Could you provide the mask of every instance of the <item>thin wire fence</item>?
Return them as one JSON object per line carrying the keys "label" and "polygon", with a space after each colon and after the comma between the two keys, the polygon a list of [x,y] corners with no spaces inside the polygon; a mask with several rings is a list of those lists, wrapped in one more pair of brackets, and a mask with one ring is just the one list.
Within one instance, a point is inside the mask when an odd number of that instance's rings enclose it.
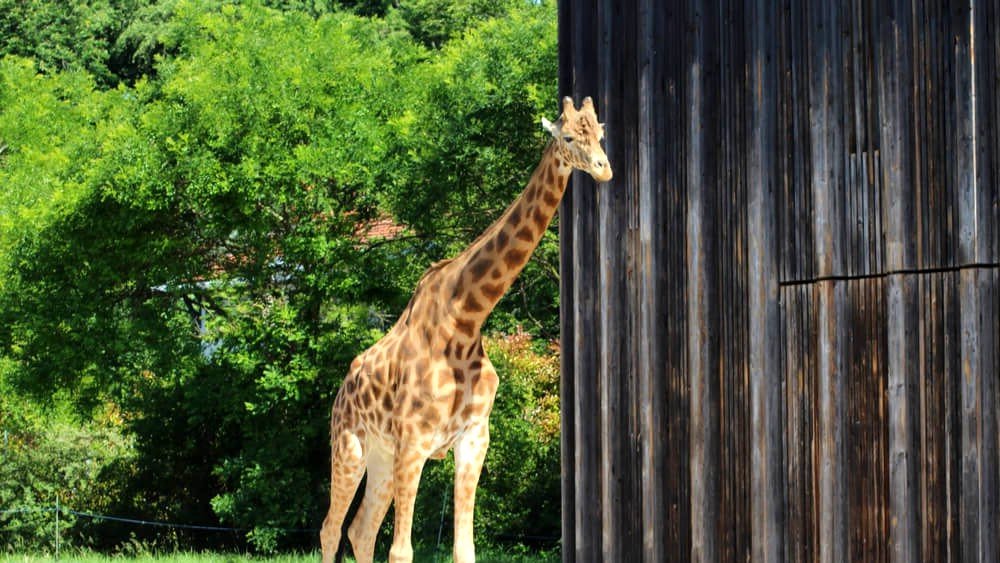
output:
{"label": "thin wire fence", "polygon": [[[186,524],[162,521],[122,517],[75,510],[64,507],[49,507],[20,508],[0,511],[0,517],[10,514],[52,512],[87,518],[99,522],[104,520],[131,524],[166,528],[224,532],[250,532],[251,528],[244,528],[217,526]],[[288,533],[318,533],[320,528],[295,528],[261,527],[255,529]]]}
{"label": "thin wire fence", "polygon": [[[58,503],[54,506],[26,507],[0,510],[0,520],[12,515],[24,514],[53,513],[53,543],[55,550],[55,560],[59,560],[63,534],[66,528],[73,527],[60,523],[60,515],[66,515],[89,519],[95,522],[106,521],[165,529],[186,530],[213,532],[250,533],[251,529],[243,528],[207,525],[201,525],[123,517],[76,510],[62,506]],[[289,533],[319,533],[319,528],[295,528],[264,527],[256,529],[269,531]],[[2,529],[16,528],[10,521],[2,523]],[[27,522],[22,525],[31,525]]]}
{"label": "thin wire fence", "polygon": [[[17,514],[40,513],[54,513],[54,544],[57,550],[61,542],[61,530],[59,522],[59,515],[69,515],[89,519],[96,522],[107,521],[160,528],[217,532],[248,533],[254,530],[250,528],[229,527],[221,526],[190,524],[116,516],[76,510],[62,506],[58,503],[54,506],[26,507],[0,510],[0,518]],[[544,542],[553,543],[558,542],[560,538],[547,536],[500,534],[493,539],[520,542]],[[289,533],[305,533],[316,534],[320,532],[320,528],[301,528],[259,527],[255,530]],[[437,538],[437,546],[440,550],[445,521],[443,508],[442,516]],[[11,526],[8,521],[4,526]]]}

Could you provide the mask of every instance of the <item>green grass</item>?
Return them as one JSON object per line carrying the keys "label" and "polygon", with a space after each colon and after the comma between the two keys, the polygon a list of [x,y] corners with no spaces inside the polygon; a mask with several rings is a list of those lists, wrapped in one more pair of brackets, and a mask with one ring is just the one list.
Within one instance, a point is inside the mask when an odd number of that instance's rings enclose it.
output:
{"label": "green grass", "polygon": [[[58,561],[53,555],[0,555],[0,563],[83,563],[234,563],[247,561],[257,563],[317,563],[320,559],[318,552],[311,553],[270,556],[264,556],[218,553],[189,553],[181,552],[169,554],[128,556],[124,555],[111,555],[87,552],[72,551],[61,555]],[[501,550],[482,548],[477,551],[477,563],[556,563],[561,559],[557,554],[527,554],[506,552]],[[433,553],[419,551],[414,558],[415,563],[451,563],[451,554],[439,554],[435,557]],[[353,562],[353,558],[347,557],[345,561]]]}
{"label": "green grass", "polygon": [[318,554],[302,555],[289,555],[269,557],[263,557],[235,554],[213,553],[181,553],[154,555],[129,556],[92,553],[72,553],[61,555],[58,560],[53,555],[8,555],[0,556],[0,563],[51,563],[55,562],[90,563],[229,563],[248,561],[259,563],[314,563],[320,560]]}
{"label": "green grass", "polygon": [[320,560],[318,554],[302,555],[289,555],[269,557],[263,557],[235,554],[213,553],[182,553],[132,556],[74,552],[69,554],[62,554],[58,560],[52,555],[6,555],[0,556],[0,563],[61,563],[203,563],[231,563],[249,561],[260,563],[314,563]]}

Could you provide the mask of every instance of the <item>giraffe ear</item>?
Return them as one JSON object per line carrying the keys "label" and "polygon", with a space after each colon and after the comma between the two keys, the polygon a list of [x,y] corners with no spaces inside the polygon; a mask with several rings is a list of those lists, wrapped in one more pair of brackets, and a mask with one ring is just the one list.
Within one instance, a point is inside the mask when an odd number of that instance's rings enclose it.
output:
{"label": "giraffe ear", "polygon": [[557,137],[559,134],[559,126],[556,124],[549,121],[543,116],[541,119],[541,124],[543,129],[548,132],[554,137]]}

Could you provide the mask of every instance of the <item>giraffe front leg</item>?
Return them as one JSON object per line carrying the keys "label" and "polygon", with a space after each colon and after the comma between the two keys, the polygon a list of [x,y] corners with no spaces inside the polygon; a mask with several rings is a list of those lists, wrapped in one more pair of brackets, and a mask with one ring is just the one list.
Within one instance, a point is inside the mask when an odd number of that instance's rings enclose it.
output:
{"label": "giraffe front leg", "polygon": [[394,537],[389,559],[390,563],[411,563],[413,559],[413,553],[411,535],[415,501],[423,466],[428,457],[428,453],[408,448],[397,448],[393,467],[394,509]]}
{"label": "giraffe front leg", "polygon": [[454,453],[455,461],[454,508],[454,542],[453,557],[455,563],[470,563],[475,561],[473,523],[476,491],[485,456],[489,446],[489,427],[487,418],[466,430],[456,443]]}

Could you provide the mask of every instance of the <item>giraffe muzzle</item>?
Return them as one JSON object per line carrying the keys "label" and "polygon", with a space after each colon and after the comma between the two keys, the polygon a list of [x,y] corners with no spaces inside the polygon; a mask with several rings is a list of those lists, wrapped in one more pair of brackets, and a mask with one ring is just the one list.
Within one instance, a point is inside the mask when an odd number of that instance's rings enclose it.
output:
{"label": "giraffe muzzle", "polygon": [[590,175],[598,182],[607,182],[611,180],[613,176],[613,173],[610,164],[605,160],[594,160],[591,165]]}

